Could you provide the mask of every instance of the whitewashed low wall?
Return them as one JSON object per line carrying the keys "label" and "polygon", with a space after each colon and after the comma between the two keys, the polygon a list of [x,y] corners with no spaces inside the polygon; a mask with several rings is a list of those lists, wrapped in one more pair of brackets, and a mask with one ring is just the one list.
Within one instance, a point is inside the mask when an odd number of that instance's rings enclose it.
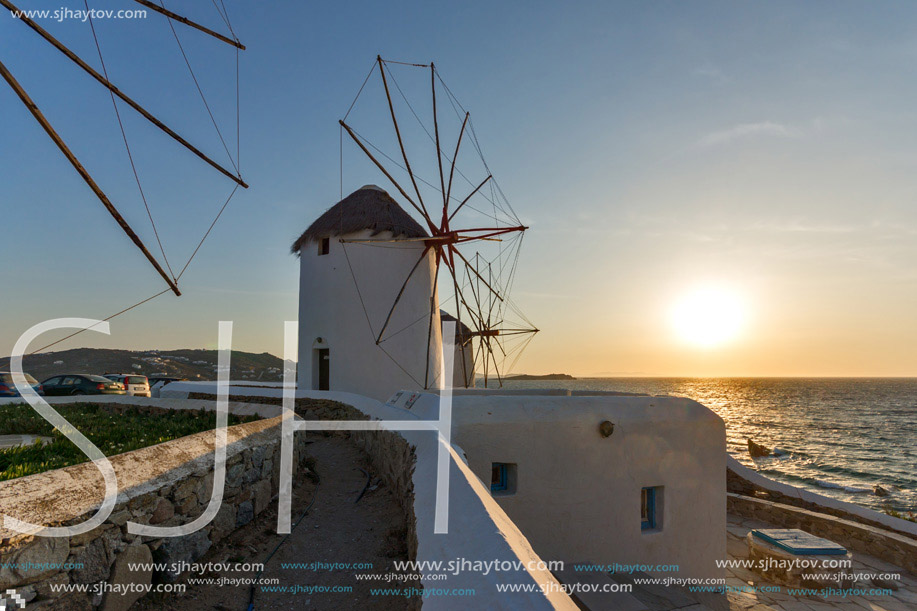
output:
{"label": "whitewashed low wall", "polygon": [[[414,469],[410,476],[417,543],[416,561],[448,562],[464,558],[471,562],[521,562],[523,566],[537,567],[541,560],[524,534],[491,496],[489,490],[462,458],[463,450],[454,446],[449,448],[449,533],[434,534],[438,442],[433,431],[404,431],[395,433],[412,447],[415,458]],[[486,575],[472,570],[449,576],[448,581],[423,579],[424,591],[446,588],[474,589],[475,596],[425,596],[422,603],[425,610],[466,610],[470,608],[496,610],[578,609],[550,571],[534,568],[530,570],[490,572]],[[336,401],[352,407],[373,420],[419,420],[418,414],[358,395],[336,392],[298,391],[295,397]],[[183,382],[170,384],[162,395],[178,399],[194,395],[216,395],[216,383]],[[281,396],[281,388],[233,385],[230,397],[269,397],[275,400]],[[547,591],[503,593],[497,591],[497,584],[538,584]],[[378,459],[379,443],[364,443],[371,457]],[[357,439],[368,434],[360,433]]]}
{"label": "whitewashed low wall", "polygon": [[[465,450],[471,471],[489,485],[493,463],[514,464],[515,490],[494,497],[544,559],[607,564],[679,565],[677,577],[723,577],[715,562],[726,557],[725,425],[713,411],[690,399],[598,393],[580,396],[544,395],[537,391],[509,393],[463,392],[454,398],[453,440]],[[658,529],[641,530],[641,488],[662,487]],[[438,404],[435,395],[423,395],[414,402],[410,410],[427,419],[436,418]],[[604,420],[615,424],[612,435],[604,438],[598,428]]]}
{"label": "whitewashed low wall", "polygon": [[[904,534],[917,539],[917,523],[891,516],[853,503],[849,503],[773,480],[742,464],[732,457],[727,456],[727,469],[745,482],[730,486],[730,492],[737,492],[748,495],[760,490],[772,493],[771,500],[790,504],[844,518],[863,522]],[[745,489],[739,489],[746,484],[750,486]]]}

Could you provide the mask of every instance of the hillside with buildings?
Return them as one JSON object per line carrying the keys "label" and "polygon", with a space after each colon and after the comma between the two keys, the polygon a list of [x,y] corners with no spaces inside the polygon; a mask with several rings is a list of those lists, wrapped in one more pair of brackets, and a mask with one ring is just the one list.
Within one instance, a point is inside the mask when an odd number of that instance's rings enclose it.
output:
{"label": "hillside with buildings", "polygon": [[[134,373],[149,376],[171,376],[195,380],[215,380],[217,376],[217,350],[193,349],[133,351],[128,350],[79,348],[24,356],[23,370],[40,381],[59,374],[74,373],[102,374],[107,373]],[[257,354],[233,350],[231,361],[231,379],[239,380],[282,381],[283,363],[281,359],[268,353]],[[9,357],[0,358],[0,371],[9,371]]]}

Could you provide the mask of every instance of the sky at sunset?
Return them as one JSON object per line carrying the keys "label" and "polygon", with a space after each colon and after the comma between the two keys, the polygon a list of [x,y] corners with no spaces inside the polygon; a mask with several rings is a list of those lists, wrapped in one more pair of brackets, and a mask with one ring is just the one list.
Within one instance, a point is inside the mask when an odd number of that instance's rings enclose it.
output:
{"label": "sky at sunset", "polygon": [[[60,350],[83,346],[140,349],[214,347],[218,320],[235,320],[235,349],[282,354],[282,323],[297,317],[298,262],[288,248],[310,222],[339,199],[339,123],[376,55],[404,61],[435,62],[449,86],[470,110],[489,165],[518,214],[528,226],[514,299],[541,331],[517,365],[517,372],[609,376],[914,376],[917,368],[917,7],[910,2],[452,2],[261,2],[225,0],[235,32],[249,48],[241,54],[241,169],[251,188],[236,195],[182,280],[184,297],[167,294],[111,322],[112,337],[88,333],[55,347]],[[118,228],[5,83],[0,88],[0,200],[3,232],[0,274],[0,354],[9,354],[18,335],[39,321],[66,316],[103,318],[165,288],[161,280]],[[158,249],[126,157],[108,93],[4,11],[0,16],[0,56],[150,247]],[[164,18],[154,14],[143,20],[98,20],[96,26],[111,79],[220,162],[226,158]],[[233,185],[122,106],[121,113],[165,249],[178,268],[187,260]],[[230,47],[180,27],[180,35],[230,150],[235,154],[235,53]],[[87,22],[43,20],[41,24],[98,68],[98,57]],[[222,32],[227,28],[206,1],[180,11]],[[368,182],[386,186],[379,174],[345,175],[345,194]],[[71,1],[15,0],[21,8],[56,8]],[[93,8],[122,8],[123,1],[90,2]]]}

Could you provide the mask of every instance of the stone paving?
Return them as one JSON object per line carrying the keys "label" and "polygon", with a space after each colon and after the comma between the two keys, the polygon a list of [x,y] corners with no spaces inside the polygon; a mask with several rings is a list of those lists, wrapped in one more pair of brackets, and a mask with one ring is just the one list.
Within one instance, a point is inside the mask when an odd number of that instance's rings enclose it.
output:
{"label": "stone paving", "polygon": [[[900,581],[859,582],[846,587],[862,590],[871,590],[881,588],[892,588],[891,594],[860,594],[843,597],[839,596],[819,597],[793,596],[787,593],[787,588],[770,584],[759,574],[740,567],[727,569],[727,586],[732,590],[727,596],[729,611],[828,611],[834,609],[849,611],[914,611],[917,607],[917,577],[906,572],[896,566],[870,556],[853,552],[853,566],[842,572],[856,574],[901,574]],[[751,528],[771,528],[770,524],[729,514],[727,526],[727,552],[730,559],[748,559],[746,537]],[[753,586],[776,591],[742,591]]]}

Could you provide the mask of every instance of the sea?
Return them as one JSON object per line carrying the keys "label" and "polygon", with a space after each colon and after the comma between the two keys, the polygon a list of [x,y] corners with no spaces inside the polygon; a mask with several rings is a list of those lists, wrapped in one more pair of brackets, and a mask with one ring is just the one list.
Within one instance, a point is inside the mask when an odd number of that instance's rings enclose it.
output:
{"label": "sea", "polygon": [[[838,499],[878,510],[889,508],[902,512],[917,512],[917,378],[626,378],[620,377],[567,380],[505,381],[504,388],[561,388],[573,390],[617,391],[689,397],[710,408],[725,420],[728,452],[739,461],[772,479]],[[778,455],[753,460],[748,454],[748,438],[777,451]],[[888,492],[887,497],[877,496],[874,491],[876,484]]]}

